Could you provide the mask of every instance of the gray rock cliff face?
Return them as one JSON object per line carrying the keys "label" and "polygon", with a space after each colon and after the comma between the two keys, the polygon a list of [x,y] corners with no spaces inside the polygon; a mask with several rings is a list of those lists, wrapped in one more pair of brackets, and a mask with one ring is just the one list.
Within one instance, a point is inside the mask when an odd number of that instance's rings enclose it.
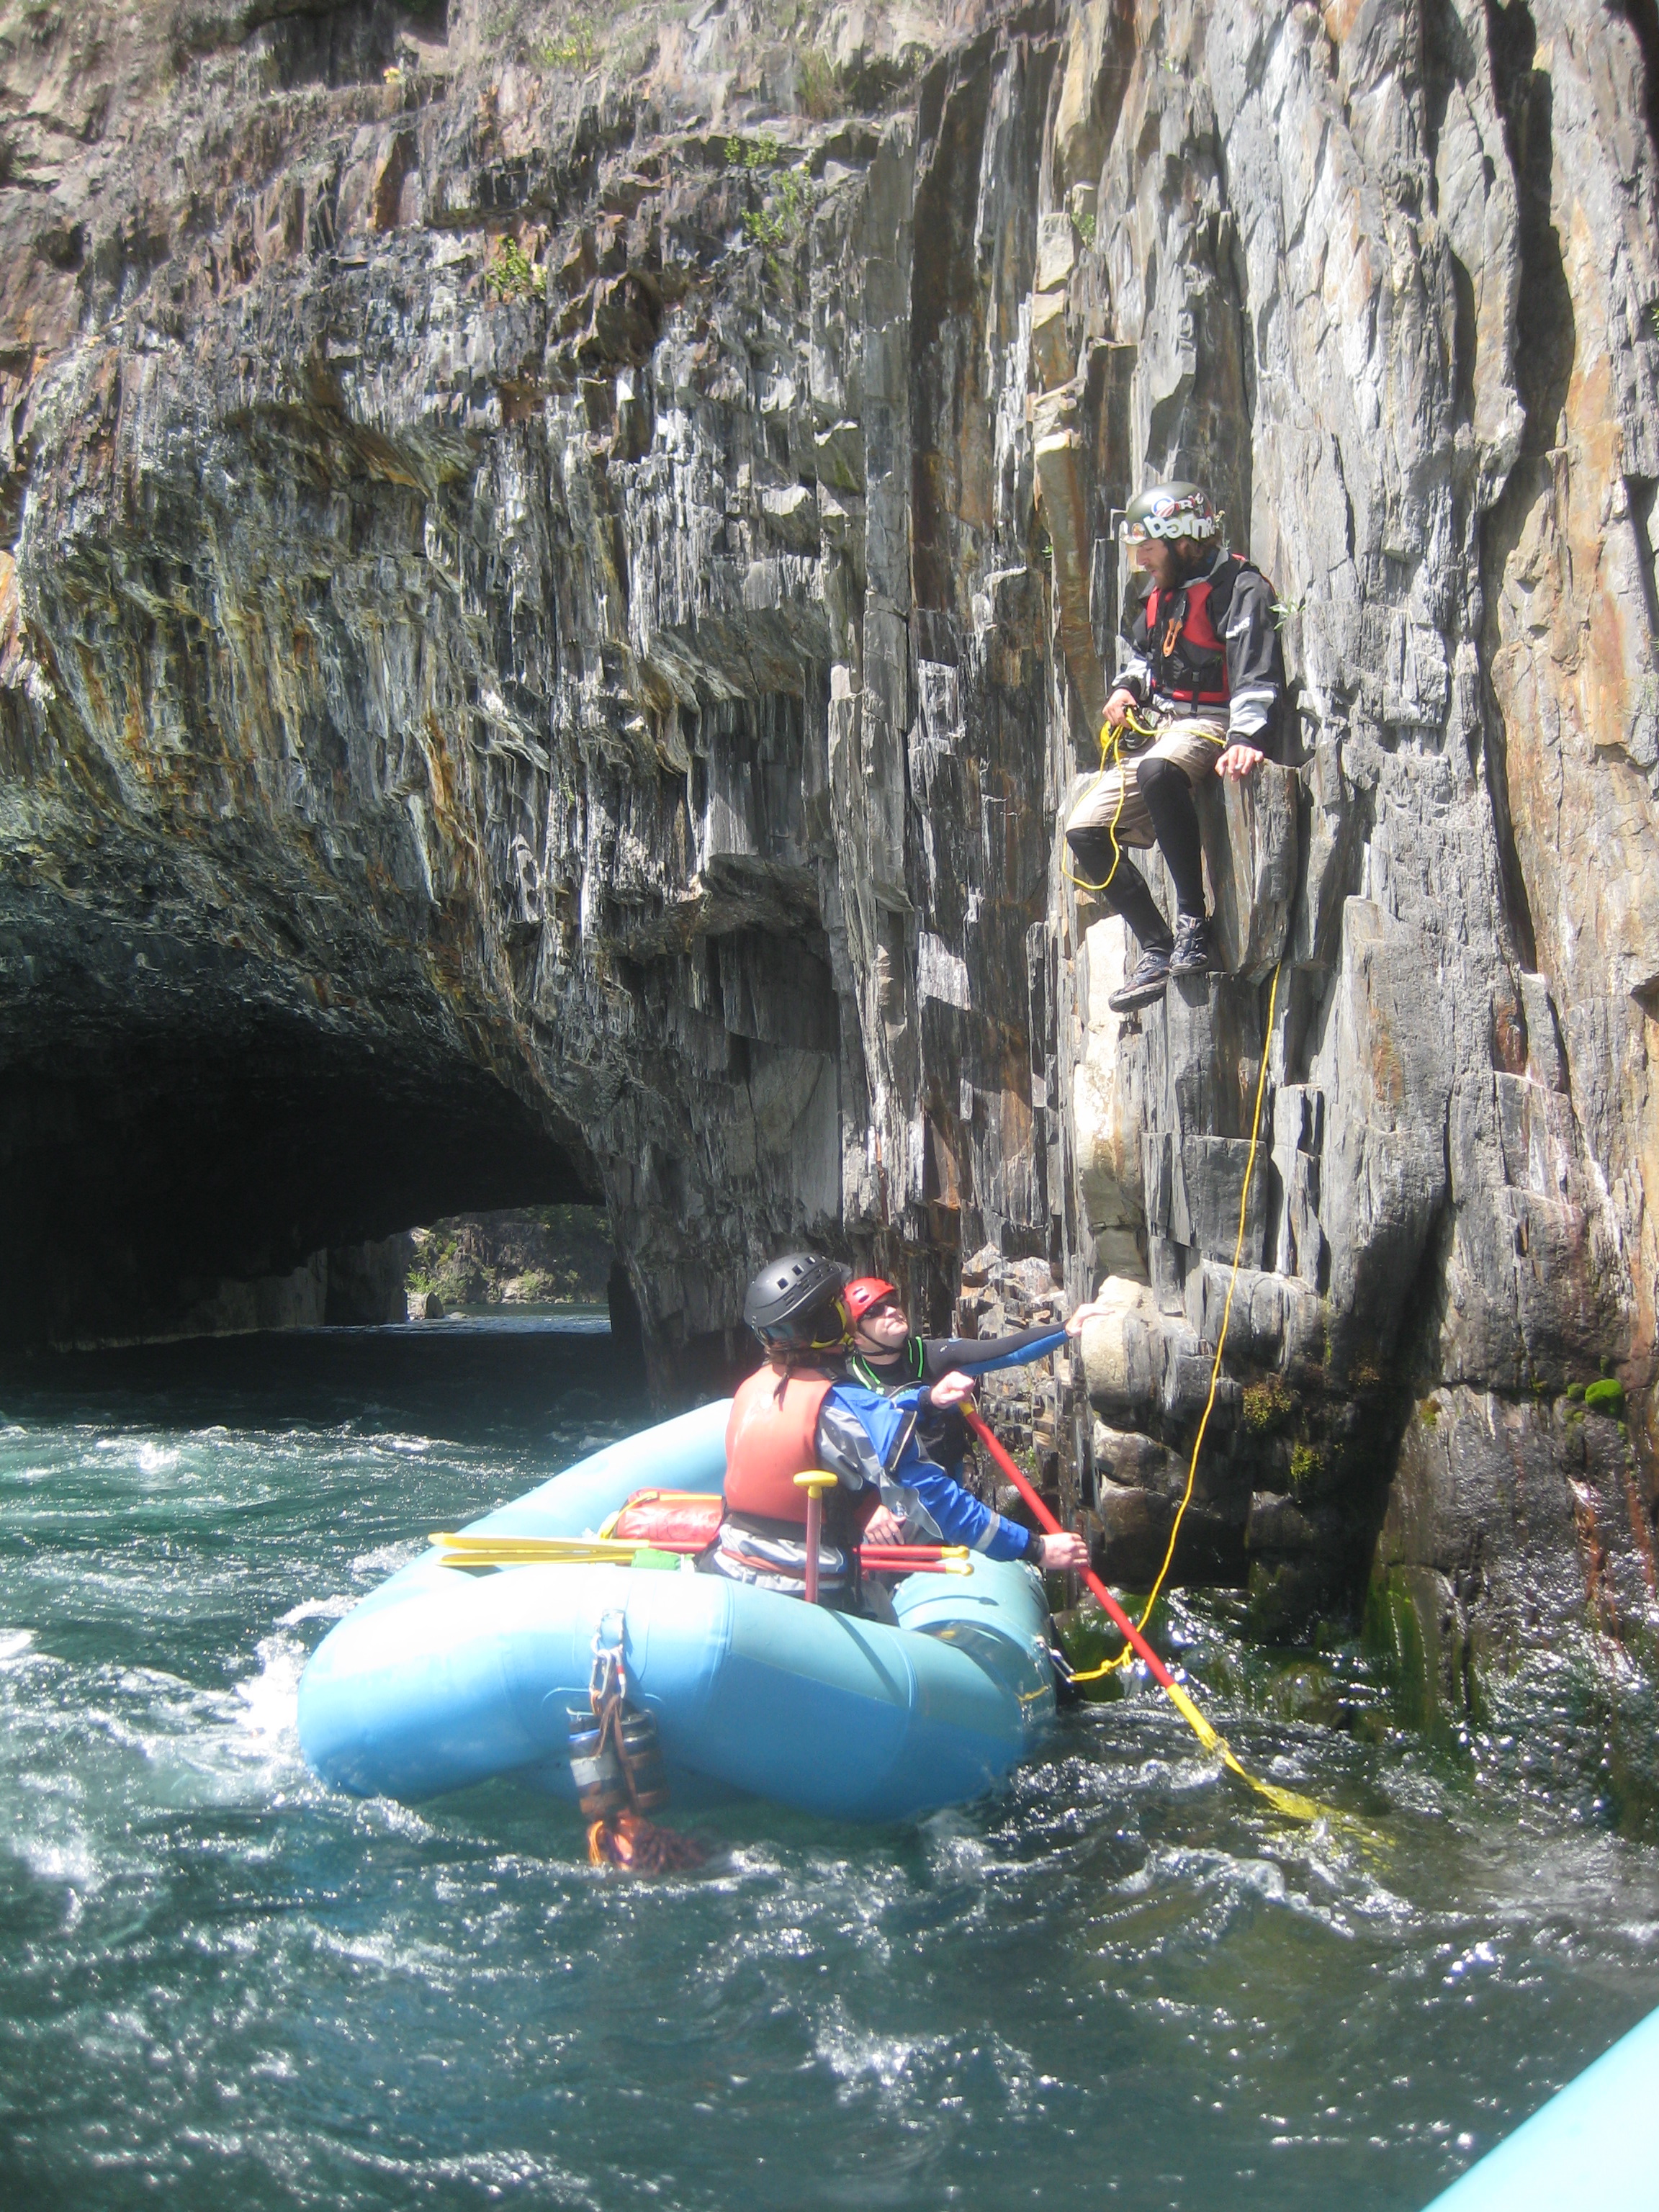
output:
{"label": "gray rock cliff face", "polygon": [[[1293,1625],[1372,1580],[1437,1618],[1437,1651],[1500,1645],[1517,1601],[1516,1543],[1470,1499],[1541,1484],[1571,1601],[1622,1627],[1650,1607],[1659,1136],[1659,708],[1654,577],[1659,338],[1651,0],[1255,0],[638,9],[593,27],[564,9],[373,5],[39,10],[7,17],[0,438],[0,1128],[12,1237],[48,1280],[36,1325],[86,1328],[92,1271],[50,1264],[67,1218],[120,1254],[170,1228],[180,1276],[281,1275],[310,1254],[467,1207],[604,1194],[665,1389],[693,1390],[734,1355],[741,1283],[766,1251],[804,1237],[900,1273],[937,1323],[984,1246],[1113,1299],[1039,1428],[1097,1498],[1115,1572],[1162,1550],[1205,1392],[1243,1213],[1243,1255],[1185,1571],[1249,1579],[1264,1626]],[[1109,1013],[1124,933],[1065,881],[1056,829],[1095,750],[1124,590],[1109,513],[1149,477],[1201,477],[1279,593],[1295,702],[1284,763],[1206,801],[1206,855],[1228,969],[1127,1024]],[[1566,1398],[1608,1362],[1630,1391],[1628,1437]]]}

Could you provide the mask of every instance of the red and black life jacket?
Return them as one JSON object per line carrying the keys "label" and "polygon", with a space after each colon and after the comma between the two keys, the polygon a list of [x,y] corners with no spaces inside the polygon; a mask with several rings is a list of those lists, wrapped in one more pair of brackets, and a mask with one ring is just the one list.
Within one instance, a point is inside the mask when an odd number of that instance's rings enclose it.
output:
{"label": "red and black life jacket", "polygon": [[1207,708],[1225,708],[1231,695],[1222,631],[1238,574],[1251,565],[1237,556],[1228,556],[1208,575],[1193,579],[1169,592],[1154,586],[1144,603],[1147,659],[1151,668],[1153,691],[1158,698],[1176,702],[1197,713]]}

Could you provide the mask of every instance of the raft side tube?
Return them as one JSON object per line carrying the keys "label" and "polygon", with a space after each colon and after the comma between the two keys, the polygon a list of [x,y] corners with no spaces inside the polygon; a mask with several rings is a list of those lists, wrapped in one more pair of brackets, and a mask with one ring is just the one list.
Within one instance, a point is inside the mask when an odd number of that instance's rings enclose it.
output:
{"label": "raft side tube", "polygon": [[1598,2212],[1650,2212],[1659,2201],[1659,2102],[1653,2092],[1659,2073],[1659,2011],[1654,2012],[1425,2207],[1425,2212],[1564,2212],[1564,2209],[1593,2200]]}
{"label": "raft side tube", "polygon": [[[987,1638],[990,1649],[959,1648],[945,1633],[896,1629],[702,1575],[658,1573],[607,1566],[516,1568],[478,1578],[450,1571],[393,1611],[361,1609],[340,1623],[319,1648],[301,1683],[300,1728],[307,1758],[325,1780],[356,1793],[417,1801],[546,1761],[566,1744],[568,1711],[586,1704],[592,1639],[607,1612],[623,1613],[630,1696],[657,1713],[665,1758],[676,1766],[738,1789],[841,1818],[885,1820],[979,1796],[1006,1777],[1054,1707],[1030,1645],[1008,1634]],[[1023,1569],[989,1569],[1021,1578],[1006,1600],[1028,1613],[1038,1605]]]}

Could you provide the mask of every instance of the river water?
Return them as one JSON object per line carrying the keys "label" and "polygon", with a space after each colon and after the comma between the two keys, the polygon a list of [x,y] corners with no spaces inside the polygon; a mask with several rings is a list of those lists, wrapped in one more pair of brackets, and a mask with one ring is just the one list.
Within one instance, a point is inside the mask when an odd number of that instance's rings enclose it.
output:
{"label": "river water", "polygon": [[1190,1609],[1174,1622],[1218,1718],[1258,1767],[1364,1815],[1364,1833],[1311,1836],[1256,1811],[1149,1691],[1064,1717],[1048,1757],[999,1799],[893,1831],[856,1831],[753,1805],[696,1820],[715,1851],[705,1873],[648,1883],[588,1870],[575,1818],[504,1784],[419,1810],[337,1796],[306,1772],[294,1729],[297,1678],[330,1622],[423,1541],[647,1418],[637,1382],[596,1322],[314,1334],[83,1359],[0,1391],[0,2208],[168,2206],[172,2212],[284,2207],[899,2208],[1123,2205],[1182,2212],[1408,2212],[1659,2001],[1659,1849],[1624,1837],[1602,1722],[1610,1704],[1651,1716],[1647,1686],[1589,1652],[1539,1658],[1481,1736],[1436,1748],[1397,1730],[1351,1654],[1324,1662],[1358,1731],[1287,1717],[1284,1684],[1231,1664],[1220,1612]]}

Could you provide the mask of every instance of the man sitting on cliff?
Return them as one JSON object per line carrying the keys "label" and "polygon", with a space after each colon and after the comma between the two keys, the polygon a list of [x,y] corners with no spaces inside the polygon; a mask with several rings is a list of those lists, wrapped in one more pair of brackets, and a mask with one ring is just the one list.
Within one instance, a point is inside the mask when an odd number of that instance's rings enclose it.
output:
{"label": "man sitting on cliff", "polygon": [[[1103,714],[1114,754],[1073,808],[1065,833],[1079,872],[1073,879],[1126,921],[1142,946],[1140,961],[1107,1003],[1126,1012],[1161,997],[1170,976],[1204,973],[1212,965],[1194,789],[1212,772],[1231,779],[1249,775],[1273,750],[1284,701],[1285,675],[1272,586],[1252,564],[1221,549],[1221,520],[1201,489],[1179,481],[1141,494],[1126,510],[1124,536],[1153,581],[1129,628],[1127,656]],[[1176,889],[1177,927],[1172,936],[1146,882],[1125,850],[1158,843]]]}
{"label": "man sitting on cliff", "polygon": [[995,1559],[1024,1559],[1046,1573],[1086,1565],[1086,1547],[1076,1535],[1039,1535],[991,1511],[927,1459],[916,1439],[921,1412],[943,1413],[972,1394],[973,1378],[960,1371],[894,1398],[850,1378],[839,1366],[852,1334],[841,1268],[817,1255],[796,1253],[773,1263],[755,1278],[745,1297],[744,1317],[767,1351],[768,1362],[736,1392],[726,1431],[726,1514],[716,1545],[702,1563],[708,1572],[796,1595],[805,1589],[806,1493],[794,1486],[794,1475],[819,1468],[838,1477],[838,1487],[825,1501],[818,1568],[820,1599],[845,1608],[859,1605],[858,1545],[901,1540],[902,1522],[881,1502],[884,1494],[908,1514],[919,1492],[949,1497],[944,1520],[932,1516],[944,1541],[964,1543]]}
{"label": "man sitting on cliff", "polygon": [[[848,1282],[842,1294],[853,1333],[841,1367],[848,1378],[886,1396],[919,1385],[933,1386],[952,1373],[977,1376],[1042,1358],[1080,1334],[1084,1323],[1103,1310],[1093,1302],[1078,1307],[1063,1325],[1050,1324],[988,1340],[935,1340],[913,1334],[904,1306],[893,1284],[872,1276]],[[970,1434],[954,1401],[942,1406],[923,1403],[918,1413],[915,1440],[932,1471],[920,1481],[908,1477],[922,1513],[912,1516],[913,1528],[941,1527],[961,1511],[953,1496],[938,1486],[939,1472],[958,1486]]]}

